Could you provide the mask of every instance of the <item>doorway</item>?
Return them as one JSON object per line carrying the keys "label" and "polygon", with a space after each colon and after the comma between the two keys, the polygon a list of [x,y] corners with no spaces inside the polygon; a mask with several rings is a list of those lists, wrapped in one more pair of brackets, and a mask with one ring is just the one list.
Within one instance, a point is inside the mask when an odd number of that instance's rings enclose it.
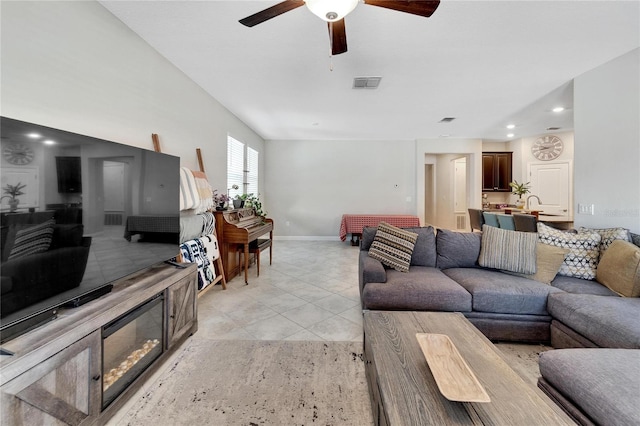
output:
{"label": "doorway", "polygon": [[467,195],[467,163],[466,156],[453,160],[453,177],[454,183],[453,188],[454,212],[456,224],[456,230],[465,230],[467,227],[467,210],[468,206]]}

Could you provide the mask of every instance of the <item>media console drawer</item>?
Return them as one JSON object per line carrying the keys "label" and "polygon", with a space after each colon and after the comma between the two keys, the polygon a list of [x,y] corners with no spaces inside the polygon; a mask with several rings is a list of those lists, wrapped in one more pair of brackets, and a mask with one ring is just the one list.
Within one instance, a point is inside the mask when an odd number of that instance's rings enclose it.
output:
{"label": "media console drawer", "polygon": [[[197,330],[197,271],[193,263],[183,270],[167,265],[155,266],[115,283],[112,292],[83,306],[65,311],[55,320],[6,343],[3,348],[14,352],[14,356],[3,356],[0,360],[0,385],[2,425],[47,424],[64,423],[74,425],[104,424],[144,382],[155,370],[159,364],[189,336]],[[152,304],[160,310],[154,317],[159,317],[162,324],[161,335],[154,334],[162,344],[154,345],[162,348],[159,356],[103,408],[103,388],[109,371],[103,372],[103,340],[106,336],[103,327],[121,321],[126,323],[128,314]],[[124,325],[120,328],[127,331],[125,338],[137,333],[142,324]],[[133,322],[143,318],[144,314],[131,316]]]}

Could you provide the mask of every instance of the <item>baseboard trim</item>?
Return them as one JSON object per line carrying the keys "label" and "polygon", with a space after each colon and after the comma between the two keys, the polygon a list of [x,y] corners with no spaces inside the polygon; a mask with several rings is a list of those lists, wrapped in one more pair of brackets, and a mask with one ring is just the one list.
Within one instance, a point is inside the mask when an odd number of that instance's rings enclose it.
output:
{"label": "baseboard trim", "polygon": [[340,238],[337,236],[274,236],[273,240],[290,241],[340,241]]}

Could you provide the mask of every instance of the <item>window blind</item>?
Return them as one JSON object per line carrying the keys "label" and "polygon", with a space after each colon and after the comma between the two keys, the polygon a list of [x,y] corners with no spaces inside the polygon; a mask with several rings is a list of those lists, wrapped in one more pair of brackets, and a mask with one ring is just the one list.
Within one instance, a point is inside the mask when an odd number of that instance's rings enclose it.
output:
{"label": "window blind", "polygon": [[259,195],[258,181],[259,161],[259,152],[249,147],[247,147],[247,178],[246,182],[247,184],[246,193],[249,194]]}
{"label": "window blind", "polygon": [[[227,188],[229,191],[229,195],[232,199],[237,195],[243,194],[244,156],[244,144],[230,136],[228,136],[227,151]],[[238,186],[238,190],[230,189],[234,184]]]}

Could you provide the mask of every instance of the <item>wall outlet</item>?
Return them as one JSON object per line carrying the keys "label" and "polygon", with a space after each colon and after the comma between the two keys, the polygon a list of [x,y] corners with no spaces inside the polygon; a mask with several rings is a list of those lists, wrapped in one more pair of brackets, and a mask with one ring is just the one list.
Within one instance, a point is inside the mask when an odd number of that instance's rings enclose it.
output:
{"label": "wall outlet", "polygon": [[595,205],[593,204],[578,204],[578,213],[581,214],[590,215],[594,215],[595,213]]}

